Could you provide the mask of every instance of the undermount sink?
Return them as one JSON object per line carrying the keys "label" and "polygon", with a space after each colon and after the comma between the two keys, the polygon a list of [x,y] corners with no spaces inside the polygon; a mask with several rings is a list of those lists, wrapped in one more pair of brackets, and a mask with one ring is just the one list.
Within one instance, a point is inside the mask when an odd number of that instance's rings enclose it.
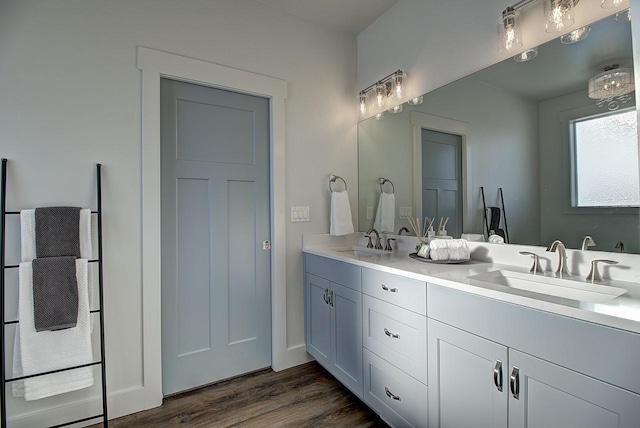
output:
{"label": "undermount sink", "polygon": [[357,257],[370,257],[380,255],[390,255],[392,252],[377,249],[357,246],[353,246],[351,247],[347,247],[338,249],[335,251],[341,252],[348,253]]}
{"label": "undermount sink", "polygon": [[468,279],[473,280],[475,285],[485,285],[480,283],[502,286],[514,290],[519,290],[562,298],[585,302],[596,303],[603,303],[611,300],[627,292],[624,288],[588,283],[577,280],[565,279],[541,275],[535,275],[527,273],[504,270],[499,270],[486,273],[469,276]]}

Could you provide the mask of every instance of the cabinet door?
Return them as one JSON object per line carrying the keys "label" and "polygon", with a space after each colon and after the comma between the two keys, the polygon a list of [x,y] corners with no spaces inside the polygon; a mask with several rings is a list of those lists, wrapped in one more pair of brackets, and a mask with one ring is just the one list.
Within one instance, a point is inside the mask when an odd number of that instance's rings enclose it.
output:
{"label": "cabinet door", "polygon": [[519,391],[518,398],[513,397],[513,391],[509,391],[509,428],[548,428],[636,428],[640,426],[640,396],[622,389],[523,353],[513,350],[509,350],[509,376],[515,366],[519,371],[518,383]]}
{"label": "cabinet door", "polygon": [[[508,353],[506,347],[436,321],[429,319],[428,324],[429,426],[433,428],[457,428],[461,427],[490,428],[507,427],[508,384],[507,361]],[[497,374],[494,378],[494,369]]]}
{"label": "cabinet door", "polygon": [[362,296],[360,292],[331,282],[331,299],[330,297],[332,316],[331,320],[332,344],[331,352],[334,376],[361,398],[363,393],[362,373]]}
{"label": "cabinet door", "polygon": [[331,307],[328,303],[330,287],[329,281],[308,273],[306,275],[305,298],[306,314],[305,318],[306,330],[305,334],[306,338],[306,349],[316,360],[326,368],[329,368],[331,357]]}

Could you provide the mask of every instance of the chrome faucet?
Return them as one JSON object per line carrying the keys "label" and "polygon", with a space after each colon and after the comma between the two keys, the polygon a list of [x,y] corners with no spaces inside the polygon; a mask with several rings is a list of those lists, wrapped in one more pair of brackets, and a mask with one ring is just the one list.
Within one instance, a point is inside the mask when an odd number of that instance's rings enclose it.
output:
{"label": "chrome faucet", "polygon": [[582,243],[581,250],[584,251],[588,250],[588,247],[592,247],[596,246],[596,244],[592,237],[590,235],[586,235],[583,240]]}
{"label": "chrome faucet", "polygon": [[547,247],[546,251],[554,252],[558,251],[558,266],[555,273],[561,276],[564,274],[570,275],[567,266],[566,260],[567,258],[565,245],[559,240],[555,240]]}
{"label": "chrome faucet", "polygon": [[619,250],[620,253],[626,252],[625,251],[624,243],[622,241],[618,241],[615,245],[615,248]]}
{"label": "chrome faucet", "polygon": [[410,233],[410,232],[407,227],[403,227],[399,230],[398,235],[400,235],[401,236],[403,231],[409,233]]}
{"label": "chrome faucet", "polygon": [[383,248],[381,242],[380,236],[378,232],[375,228],[371,228],[370,230],[365,233],[368,235],[372,234],[370,233],[375,233],[376,237],[376,242],[374,248],[377,249],[382,250]]}

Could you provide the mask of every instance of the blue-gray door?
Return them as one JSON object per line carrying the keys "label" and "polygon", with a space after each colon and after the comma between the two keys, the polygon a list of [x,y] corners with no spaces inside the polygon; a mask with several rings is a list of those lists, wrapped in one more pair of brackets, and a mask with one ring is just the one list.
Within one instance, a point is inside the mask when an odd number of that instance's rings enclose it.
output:
{"label": "blue-gray door", "polygon": [[167,395],[224,379],[271,365],[271,346],[270,251],[263,249],[263,241],[270,240],[269,151],[269,101],[263,98],[166,79],[161,80],[162,268],[162,345],[163,393]]}
{"label": "blue-gray door", "polygon": [[446,228],[449,235],[459,239],[462,232],[461,154],[462,136],[424,129],[422,133],[422,211],[424,216],[438,219],[433,223],[436,230],[441,218],[449,218]]}

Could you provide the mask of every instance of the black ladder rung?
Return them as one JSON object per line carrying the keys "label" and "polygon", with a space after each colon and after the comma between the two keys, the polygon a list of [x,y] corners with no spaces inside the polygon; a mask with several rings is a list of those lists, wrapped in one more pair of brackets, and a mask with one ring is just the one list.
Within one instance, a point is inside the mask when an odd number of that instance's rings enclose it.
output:
{"label": "black ladder rung", "polygon": [[67,371],[93,366],[102,364],[102,361],[99,361],[76,366],[60,369],[40,373],[7,379],[6,378],[5,383],[13,382],[41,376],[62,372]]}
{"label": "black ladder rung", "polygon": [[[8,215],[18,215],[22,212],[18,211],[6,211],[5,214]],[[91,210],[91,214],[98,214],[98,211]]]}
{"label": "black ladder rung", "polygon": [[48,428],[58,428],[68,426],[74,424],[83,422],[98,418],[102,418],[105,414],[101,414],[94,416],[80,419],[73,421],[57,425],[51,426]]}
{"label": "black ladder rung", "polygon": [[[19,265],[8,265],[3,267],[6,269],[14,269],[19,267]],[[88,263],[95,263],[99,262],[99,259],[91,259],[93,260],[88,260]]]}
{"label": "black ladder rung", "polygon": [[[11,320],[13,321],[8,321],[4,322],[4,325],[8,325],[17,324],[19,323],[19,320]],[[100,313],[102,311],[99,309],[93,309],[95,310],[90,310],[89,313],[92,314],[96,313]]]}

